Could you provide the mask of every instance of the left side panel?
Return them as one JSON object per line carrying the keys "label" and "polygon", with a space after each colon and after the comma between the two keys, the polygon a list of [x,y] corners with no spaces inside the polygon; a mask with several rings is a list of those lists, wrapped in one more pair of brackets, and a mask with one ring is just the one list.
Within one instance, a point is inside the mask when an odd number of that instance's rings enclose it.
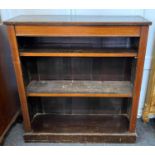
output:
{"label": "left side panel", "polygon": [[16,78],[18,89],[21,105],[22,115],[23,113],[24,126],[25,132],[30,132],[31,130],[31,126],[30,121],[28,108],[26,95],[25,90],[23,78],[23,75],[21,66],[20,59],[18,51],[18,47],[17,43],[16,38],[14,27],[14,26],[10,25],[12,26],[7,26],[9,40],[12,54],[12,59],[13,63],[16,76]]}

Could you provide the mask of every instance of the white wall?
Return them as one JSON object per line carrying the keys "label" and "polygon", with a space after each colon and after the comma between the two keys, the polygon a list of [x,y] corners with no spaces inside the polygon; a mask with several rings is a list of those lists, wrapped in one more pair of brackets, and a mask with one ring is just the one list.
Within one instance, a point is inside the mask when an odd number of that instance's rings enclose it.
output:
{"label": "white wall", "polygon": [[1,9],[0,11],[0,23],[1,21]]}
{"label": "white wall", "polygon": [[51,15],[139,15],[144,17],[148,19],[153,22],[152,26],[150,27],[149,34],[147,50],[145,60],[144,70],[143,77],[141,93],[140,97],[138,113],[138,117],[140,117],[142,113],[143,105],[144,107],[145,95],[147,90],[148,76],[150,71],[150,67],[152,55],[152,53],[155,48],[155,43],[154,45],[155,39],[155,10],[140,10],[134,9],[136,10],[131,9],[127,10],[107,10],[109,9],[103,10],[76,10],[72,9],[54,10],[40,10],[36,9],[32,10],[25,9],[21,10],[15,10],[11,9],[13,10],[1,10],[1,17],[2,21],[6,20],[15,16],[22,15],[22,14],[27,15],[27,14],[31,15],[35,15],[39,14],[46,15],[46,14]]}

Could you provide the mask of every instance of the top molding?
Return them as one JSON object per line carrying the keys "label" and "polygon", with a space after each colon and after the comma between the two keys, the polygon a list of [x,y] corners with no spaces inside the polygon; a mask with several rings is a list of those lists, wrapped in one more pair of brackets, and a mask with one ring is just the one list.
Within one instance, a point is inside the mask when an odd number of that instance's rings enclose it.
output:
{"label": "top molding", "polygon": [[150,25],[153,23],[140,16],[92,16],[88,16],[82,15],[78,16],[60,15],[20,15],[22,16],[18,16],[3,22],[4,24],[9,25],[67,25],[78,25],[97,26],[107,26],[111,25],[122,26],[128,25],[126,26],[132,25],[141,26],[146,25]]}

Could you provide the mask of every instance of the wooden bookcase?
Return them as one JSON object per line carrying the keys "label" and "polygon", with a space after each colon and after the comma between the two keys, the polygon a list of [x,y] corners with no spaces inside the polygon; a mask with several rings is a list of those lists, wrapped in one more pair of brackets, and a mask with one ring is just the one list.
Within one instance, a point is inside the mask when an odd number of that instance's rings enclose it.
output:
{"label": "wooden bookcase", "polygon": [[136,139],[136,120],[141,84],[143,68],[147,39],[148,29],[150,22],[141,17],[122,17],[82,16],[18,16],[3,23],[7,25],[10,44],[12,48],[12,55],[16,76],[24,121],[25,132],[24,137],[26,142],[32,141],[53,142],[120,142],[134,142]]}

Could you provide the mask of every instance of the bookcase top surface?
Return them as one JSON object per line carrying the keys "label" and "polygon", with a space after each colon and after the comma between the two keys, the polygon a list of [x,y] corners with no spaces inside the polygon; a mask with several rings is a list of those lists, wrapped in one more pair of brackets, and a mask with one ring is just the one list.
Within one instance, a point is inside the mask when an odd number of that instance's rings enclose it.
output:
{"label": "bookcase top surface", "polygon": [[18,16],[3,22],[4,24],[9,25],[97,25],[95,26],[100,25],[122,25],[151,25],[151,22],[140,16],[93,16],[95,15],[90,16],[80,15],[76,16],[62,15],[20,15],[22,16]]}

